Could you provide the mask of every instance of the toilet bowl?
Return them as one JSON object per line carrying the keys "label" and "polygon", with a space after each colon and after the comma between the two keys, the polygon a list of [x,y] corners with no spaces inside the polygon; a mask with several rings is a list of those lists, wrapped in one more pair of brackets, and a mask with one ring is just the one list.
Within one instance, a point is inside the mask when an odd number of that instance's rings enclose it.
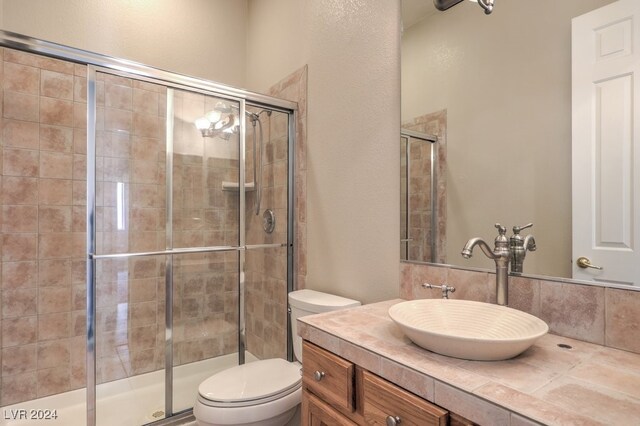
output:
{"label": "toilet bowl", "polygon": [[[301,402],[301,364],[297,361],[290,362],[279,358],[261,360],[236,366],[213,375],[201,383],[198,389],[198,396],[193,411],[197,424],[203,426],[283,426],[292,420]],[[291,310],[291,318],[294,352],[297,360],[302,360],[302,340],[297,334],[297,318],[311,314],[343,309],[360,305],[358,301],[311,290],[300,290],[289,293],[289,303]]]}

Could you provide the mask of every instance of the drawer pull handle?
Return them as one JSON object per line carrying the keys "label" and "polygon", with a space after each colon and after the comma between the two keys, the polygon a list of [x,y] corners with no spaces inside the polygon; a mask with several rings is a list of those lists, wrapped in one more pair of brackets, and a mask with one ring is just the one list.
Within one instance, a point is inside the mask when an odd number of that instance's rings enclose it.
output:
{"label": "drawer pull handle", "polygon": [[314,374],[314,379],[317,381],[321,381],[325,376],[325,372],[323,371],[315,371]]}
{"label": "drawer pull handle", "polygon": [[396,416],[389,415],[386,419],[386,425],[389,426],[397,426],[401,424],[401,420],[400,417]]}

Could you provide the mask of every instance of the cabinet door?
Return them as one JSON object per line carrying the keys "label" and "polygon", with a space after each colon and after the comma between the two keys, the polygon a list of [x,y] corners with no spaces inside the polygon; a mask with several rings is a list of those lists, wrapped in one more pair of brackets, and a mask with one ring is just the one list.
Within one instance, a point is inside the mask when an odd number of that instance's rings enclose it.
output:
{"label": "cabinet door", "polygon": [[383,426],[391,424],[396,424],[404,426],[445,426],[448,422],[448,415],[447,411],[370,373],[365,370],[364,375],[364,418],[367,425]]}
{"label": "cabinet door", "polygon": [[330,406],[323,402],[305,389],[302,396],[302,426],[358,426],[353,422],[345,417]]}
{"label": "cabinet door", "polygon": [[303,384],[313,392],[324,400],[330,403],[347,410],[353,412],[355,408],[354,385],[355,369],[354,364],[339,357],[321,348],[307,342],[303,342]]}

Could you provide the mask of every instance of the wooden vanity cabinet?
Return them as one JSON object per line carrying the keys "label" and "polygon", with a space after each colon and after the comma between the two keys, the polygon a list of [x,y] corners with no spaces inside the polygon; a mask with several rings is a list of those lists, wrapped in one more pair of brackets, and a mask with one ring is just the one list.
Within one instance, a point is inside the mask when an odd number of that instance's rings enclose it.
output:
{"label": "wooden vanity cabinet", "polygon": [[471,422],[423,399],[328,351],[305,341],[303,345],[303,384],[302,407],[302,426],[352,426],[356,425],[387,426],[475,426]]}

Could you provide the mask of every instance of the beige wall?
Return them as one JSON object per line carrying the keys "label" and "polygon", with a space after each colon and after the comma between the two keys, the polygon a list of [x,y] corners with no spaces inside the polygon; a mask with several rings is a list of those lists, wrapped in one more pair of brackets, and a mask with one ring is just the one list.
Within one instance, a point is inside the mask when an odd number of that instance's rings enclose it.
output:
{"label": "beige wall", "polygon": [[491,16],[484,16],[476,5],[466,2],[444,13],[435,14],[405,31],[402,44],[402,120],[447,108],[448,192],[447,263],[491,268],[494,264],[479,253],[467,262],[459,254],[467,239],[481,235],[491,244],[496,232],[492,225],[497,221],[509,227],[533,222],[539,250],[526,258],[525,272],[557,276],[571,276],[571,100],[570,19],[606,3],[611,0],[544,0],[534,8],[528,1],[501,2]]}
{"label": "beige wall", "polygon": [[129,59],[163,69],[213,80],[236,86],[243,86],[245,77],[246,33],[247,0],[114,0],[110,1],[88,0],[2,0],[3,23],[1,28],[50,41],[112,56]]}
{"label": "beige wall", "polygon": [[[355,0],[340,2],[327,0],[277,1],[278,10],[289,10],[279,19],[275,19],[248,38],[275,37],[285,28],[287,35],[278,46],[272,46],[271,56],[252,66],[256,57],[250,47],[248,61],[249,67],[282,76],[305,62],[309,65],[308,89],[307,220],[307,288],[329,292],[369,302],[396,297],[398,293],[397,263],[399,258],[399,151],[397,142],[399,133],[399,1],[377,0]],[[262,85],[262,78],[249,71],[248,86]]]}

